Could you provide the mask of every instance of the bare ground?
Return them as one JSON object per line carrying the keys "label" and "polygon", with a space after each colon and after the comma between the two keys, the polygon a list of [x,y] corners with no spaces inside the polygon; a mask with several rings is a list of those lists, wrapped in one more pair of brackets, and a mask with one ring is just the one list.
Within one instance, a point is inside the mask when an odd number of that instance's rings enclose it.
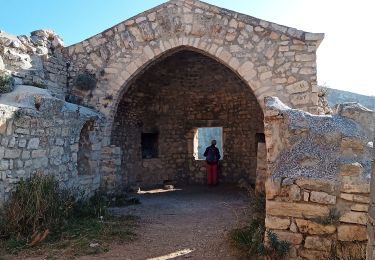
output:
{"label": "bare ground", "polygon": [[204,187],[188,187],[175,191],[140,195],[141,204],[128,207],[115,209],[116,214],[132,214],[140,217],[140,225],[137,231],[138,238],[134,241],[123,245],[114,245],[109,252],[99,255],[82,257],[79,259],[129,259],[133,260],[142,259],[222,259],[236,259],[236,252],[230,245],[228,238],[229,231],[240,224],[244,220],[244,216],[247,209],[248,200],[246,194],[233,187],[224,186],[212,187]]}
{"label": "bare ground", "polygon": [[[174,191],[156,190],[152,193],[135,195],[140,198],[141,204],[120,208],[114,208],[112,212],[118,215],[130,215],[139,216],[139,225],[136,229],[137,238],[133,241],[123,244],[119,244],[114,241],[109,245],[110,251],[95,255],[89,255],[77,258],[81,260],[94,259],[141,260],[150,259],[154,260],[179,259],[200,259],[204,260],[217,259],[223,260],[228,259],[239,259],[237,252],[230,244],[228,235],[232,229],[241,225],[246,221],[245,215],[249,214],[248,209],[249,199],[246,193],[235,187],[220,185],[216,187],[196,186],[188,186]],[[34,260],[45,259],[71,259],[72,255],[65,255],[63,249],[60,253],[40,252],[41,256],[22,254],[17,257],[6,257],[3,259],[30,259]],[[49,257],[42,256],[48,253]]]}

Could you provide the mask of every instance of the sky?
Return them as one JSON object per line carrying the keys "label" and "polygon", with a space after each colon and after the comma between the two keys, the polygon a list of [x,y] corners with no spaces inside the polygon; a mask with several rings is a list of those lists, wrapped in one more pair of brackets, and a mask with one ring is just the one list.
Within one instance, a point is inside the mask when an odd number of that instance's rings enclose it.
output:
{"label": "sky", "polygon": [[[325,33],[325,38],[319,48],[317,54],[318,84],[362,94],[375,96],[375,88],[373,72],[375,76],[375,34],[373,28],[375,26],[374,3],[368,0],[217,0],[206,0],[206,2],[212,4],[263,19],[309,32]],[[28,35],[31,31],[39,29],[52,29],[63,38],[66,46],[79,42],[139,13],[167,1],[163,0],[42,0],[0,0],[1,11],[0,20],[0,29],[15,35]]]}

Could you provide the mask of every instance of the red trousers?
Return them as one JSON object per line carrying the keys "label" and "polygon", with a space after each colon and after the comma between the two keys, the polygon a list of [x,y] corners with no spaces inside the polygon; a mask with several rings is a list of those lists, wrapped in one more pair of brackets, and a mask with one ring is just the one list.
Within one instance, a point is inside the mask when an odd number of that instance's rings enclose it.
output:
{"label": "red trousers", "polygon": [[211,165],[207,164],[207,184],[210,185],[216,185],[217,183],[217,165]]}

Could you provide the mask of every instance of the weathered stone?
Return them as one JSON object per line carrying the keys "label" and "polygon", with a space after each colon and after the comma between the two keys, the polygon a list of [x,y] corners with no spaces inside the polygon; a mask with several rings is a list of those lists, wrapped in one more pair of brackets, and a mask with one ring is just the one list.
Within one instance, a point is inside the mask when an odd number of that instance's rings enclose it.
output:
{"label": "weathered stone", "polygon": [[298,245],[302,243],[303,238],[302,234],[279,230],[272,230],[278,237],[281,241],[282,240],[286,241],[293,245]]}
{"label": "weathered stone", "polygon": [[338,240],[343,241],[363,241],[367,240],[367,235],[366,228],[365,226],[357,225],[339,225],[337,229],[338,233]]}
{"label": "weathered stone", "polygon": [[286,216],[302,218],[304,217],[308,218],[323,217],[327,216],[329,214],[329,210],[327,206],[311,204],[307,203],[284,202],[272,201],[266,200],[266,211],[267,215],[280,216]]}
{"label": "weathered stone", "polygon": [[310,193],[305,191],[303,193],[303,197],[304,201],[307,201],[305,202],[309,201]]}
{"label": "weathered stone", "polygon": [[307,236],[305,239],[304,247],[309,249],[313,249],[321,251],[330,251],[332,242],[331,239],[324,238],[317,236]]}
{"label": "weathered stone", "polygon": [[331,193],[335,191],[335,186],[336,188],[337,183],[333,181],[323,180],[315,179],[309,178],[311,179],[302,178],[296,180],[296,183],[300,188],[305,189],[311,190],[320,191]]}
{"label": "weathered stone", "polygon": [[292,222],[289,228],[290,230],[291,231],[295,233],[299,232],[298,231],[298,228],[296,224],[293,222]]}
{"label": "weathered stone", "polygon": [[366,225],[368,220],[367,217],[367,213],[361,212],[357,212],[351,211],[343,214],[340,218],[340,220],[341,222],[358,224],[365,225]]}
{"label": "weathered stone", "polygon": [[307,91],[309,89],[309,85],[307,81],[303,80],[304,81],[297,82],[293,84],[286,86],[286,90],[287,90],[289,94],[299,93]]}
{"label": "weathered stone", "polygon": [[280,218],[272,216],[267,216],[265,220],[265,224],[266,228],[273,229],[280,229],[285,230],[289,228],[291,222],[289,218]]}
{"label": "weathered stone", "polygon": [[265,183],[266,198],[268,199],[272,199],[278,195],[280,191],[281,185],[281,180],[279,179],[268,178]]}
{"label": "weathered stone", "polygon": [[39,138],[31,138],[28,142],[27,149],[34,149],[34,150],[39,148],[39,142],[40,142]]}
{"label": "weathered stone", "polygon": [[346,181],[344,179],[341,187],[341,191],[343,192],[350,193],[370,193],[370,183],[360,182],[356,180],[350,180]]}
{"label": "weathered stone", "polygon": [[357,202],[362,203],[369,203],[370,200],[368,196],[361,195],[355,194],[341,193],[339,197],[345,200]]}
{"label": "weathered stone", "polygon": [[368,209],[369,205],[367,204],[355,204],[351,206],[351,210],[354,211],[364,212],[368,212]]}
{"label": "weathered stone", "polygon": [[31,156],[32,158],[36,158],[45,157],[47,153],[46,150],[42,150],[40,149],[38,150],[33,150]]}
{"label": "weathered stone", "polygon": [[340,175],[343,176],[357,176],[361,174],[363,169],[362,165],[360,163],[356,162],[357,163],[347,164],[340,165]]}
{"label": "weathered stone", "polygon": [[3,159],[14,159],[19,157],[21,153],[21,150],[19,149],[6,149],[4,155]]}
{"label": "weathered stone", "polygon": [[293,201],[300,201],[301,199],[301,192],[300,188],[296,185],[291,185],[289,189],[290,189],[289,194],[289,198]]}
{"label": "weathered stone", "polygon": [[324,192],[311,191],[313,192],[310,193],[310,201],[319,203],[324,204],[336,204],[336,196],[330,195]]}
{"label": "weathered stone", "polygon": [[333,225],[324,225],[317,223],[313,221],[302,219],[295,219],[295,220],[300,232],[303,233],[307,233],[313,235],[331,234],[335,232],[336,231],[336,227]]}
{"label": "weathered stone", "polygon": [[299,250],[298,255],[303,258],[309,260],[325,260],[329,259],[330,253],[330,252],[314,250],[306,249],[301,249],[303,250]]}

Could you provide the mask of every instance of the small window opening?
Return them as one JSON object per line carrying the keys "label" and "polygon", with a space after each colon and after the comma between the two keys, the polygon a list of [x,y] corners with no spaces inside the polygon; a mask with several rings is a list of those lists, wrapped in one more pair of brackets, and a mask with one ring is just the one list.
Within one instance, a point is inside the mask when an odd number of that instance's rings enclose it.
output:
{"label": "small window opening", "polygon": [[77,162],[78,174],[81,175],[86,174],[90,174],[91,172],[91,163],[90,165],[92,146],[92,141],[90,137],[90,133],[94,130],[94,122],[95,121],[91,120],[85,123],[82,128],[80,133],[79,146],[78,152],[77,155]]}
{"label": "small window opening", "polygon": [[197,128],[194,137],[194,152],[193,157],[194,155],[195,160],[205,160],[204,154],[206,147],[210,146],[212,140],[216,140],[216,146],[219,150],[221,155],[221,159],[219,160],[222,160],[224,156],[223,151],[223,128],[221,127],[205,127],[203,128]]}
{"label": "small window opening", "polygon": [[141,136],[142,157],[144,159],[148,159],[157,158],[158,156],[158,141],[159,137],[158,133],[142,133]]}
{"label": "small window opening", "polygon": [[265,134],[263,133],[256,133],[256,141],[259,143],[265,143]]}

